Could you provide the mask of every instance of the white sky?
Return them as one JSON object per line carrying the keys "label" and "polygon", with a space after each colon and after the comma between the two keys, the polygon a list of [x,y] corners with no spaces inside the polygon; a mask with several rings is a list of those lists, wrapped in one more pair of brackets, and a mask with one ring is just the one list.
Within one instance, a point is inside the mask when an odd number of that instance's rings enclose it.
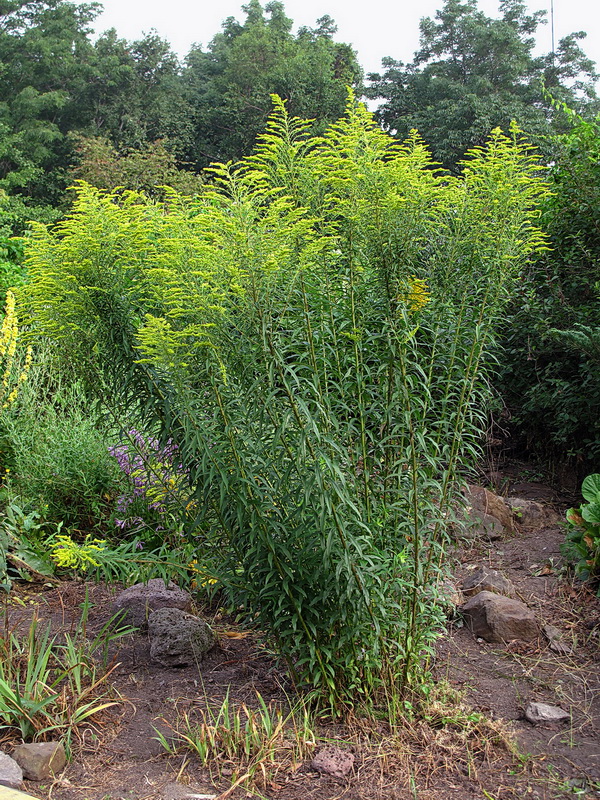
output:
{"label": "white sky", "polygon": [[[418,46],[418,26],[421,16],[434,16],[444,0],[371,0],[367,3],[356,0],[284,0],[286,14],[294,20],[295,29],[302,25],[313,26],[318,17],[329,14],[339,26],[336,40],[351,43],[358,52],[359,60],[366,72],[381,70],[381,57],[388,56],[409,62]],[[241,9],[242,0],[101,0],[105,10],[96,21],[96,33],[114,27],[122,38],[135,39],[153,29],[170,42],[174,50],[183,57],[193,42],[205,46],[220,29],[224,19],[231,15],[243,22],[245,16]],[[584,51],[600,65],[600,2],[596,0],[554,0],[555,40],[574,31],[585,30],[588,35],[582,44]],[[551,50],[550,23],[538,29],[538,46],[543,53]],[[479,7],[490,16],[497,16],[497,0],[480,0]],[[550,0],[528,0],[529,11],[546,9],[550,18]]]}

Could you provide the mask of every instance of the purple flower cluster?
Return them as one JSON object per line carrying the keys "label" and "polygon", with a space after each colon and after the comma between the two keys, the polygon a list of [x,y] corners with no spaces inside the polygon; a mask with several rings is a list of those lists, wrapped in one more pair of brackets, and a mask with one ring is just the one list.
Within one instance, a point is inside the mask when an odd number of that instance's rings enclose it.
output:
{"label": "purple flower cluster", "polygon": [[147,437],[133,427],[126,433],[127,441],[109,448],[109,453],[116,458],[121,471],[129,478],[131,492],[118,496],[116,510],[119,516],[115,521],[116,526],[124,531],[130,529],[138,530],[148,525],[148,520],[144,519],[140,514],[146,511],[154,518],[156,530],[165,530],[159,521],[168,511],[175,501],[181,506],[181,489],[187,474],[179,460],[178,446],[171,440],[161,446],[156,437]]}

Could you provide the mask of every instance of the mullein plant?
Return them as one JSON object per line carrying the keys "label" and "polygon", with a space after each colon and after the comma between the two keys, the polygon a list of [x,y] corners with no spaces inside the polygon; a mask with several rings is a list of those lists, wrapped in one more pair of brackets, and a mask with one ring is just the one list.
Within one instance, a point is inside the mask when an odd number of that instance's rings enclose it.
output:
{"label": "mullein plant", "polygon": [[515,126],[507,134],[494,130],[487,145],[469,153],[460,177],[439,172],[416,132],[402,144],[380,131],[365,108],[350,97],[346,116],[317,138],[309,136],[309,122],[288,118],[283,101],[274,96],[274,111],[253,155],[236,164],[213,165],[213,181],[192,201],[172,192],[158,205],[137,194],[107,194],[81,184],[71,215],[53,231],[35,225],[28,247],[30,321],[42,333],[60,340],[62,349],[112,404],[138,408],[148,427],[161,424],[164,442],[175,441],[196,502],[196,525],[219,558],[213,571],[230,599],[272,636],[294,680],[337,709],[386,701],[391,709],[402,693],[426,681],[426,664],[443,616],[435,596],[463,474],[480,454],[490,362],[487,352],[518,268],[546,245],[536,223],[540,198],[547,192],[537,160]]}
{"label": "mullein plant", "polygon": [[2,373],[0,388],[0,408],[4,410],[10,407],[18,397],[19,389],[26,380],[32,361],[32,348],[30,344],[26,349],[24,360],[19,364],[18,360],[17,345],[19,337],[19,327],[18,318],[15,307],[15,297],[12,291],[7,291],[4,316],[0,330],[0,369]]}

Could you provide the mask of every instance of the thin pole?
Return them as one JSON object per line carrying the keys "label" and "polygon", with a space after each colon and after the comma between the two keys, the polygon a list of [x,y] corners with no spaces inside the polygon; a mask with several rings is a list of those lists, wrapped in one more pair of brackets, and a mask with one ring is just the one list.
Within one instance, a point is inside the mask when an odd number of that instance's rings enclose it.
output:
{"label": "thin pole", "polygon": [[551,40],[552,60],[554,66],[555,48],[555,40],[554,17],[554,0],[550,0],[551,18]]}

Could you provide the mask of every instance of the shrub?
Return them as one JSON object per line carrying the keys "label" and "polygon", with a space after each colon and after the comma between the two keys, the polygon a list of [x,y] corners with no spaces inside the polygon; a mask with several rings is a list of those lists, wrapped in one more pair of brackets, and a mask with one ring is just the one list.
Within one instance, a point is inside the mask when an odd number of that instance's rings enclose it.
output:
{"label": "shrub", "polygon": [[567,349],[552,329],[566,330],[597,326],[600,315],[600,287],[598,283],[598,265],[600,257],[600,119],[585,121],[566,108],[572,122],[571,132],[556,138],[556,162],[550,171],[551,195],[544,200],[542,223],[549,235],[550,249],[543,258],[523,271],[501,339],[503,351],[500,357],[503,366],[498,384],[513,417],[513,429],[530,454],[552,460],[569,461],[583,475],[600,466],[600,359],[585,347]]}
{"label": "shrub", "polygon": [[108,521],[119,485],[118,468],[106,449],[110,440],[106,428],[83,389],[82,384],[61,373],[52,348],[43,344],[38,348],[27,380],[22,387],[18,402],[0,416],[0,426],[3,468],[9,471],[10,490],[12,495],[18,495],[23,503],[31,506],[47,520],[83,529]]}
{"label": "shrub", "polygon": [[112,390],[112,399],[123,408],[138,407],[149,429],[161,423],[164,442],[173,439],[190,478],[205,542],[219,554],[218,576],[230,598],[273,636],[295,679],[337,706],[372,701],[419,681],[442,614],[435,600],[446,535],[463,473],[479,454],[489,344],[517,270],[544,242],[534,223],[538,200],[545,190],[535,159],[514,128],[508,137],[495,130],[487,147],[473,150],[460,179],[439,173],[417,135],[401,146],[377,128],[367,111],[351,99],[346,116],[319,138],[308,137],[308,123],[290,119],[276,97],[274,114],[255,154],[237,165],[215,166],[213,186],[192,202],[171,193],[164,204],[153,204],[137,194],[116,197],[81,185],[72,213],[53,233],[37,225],[28,247],[28,298],[35,326],[58,341],[89,383]]}

